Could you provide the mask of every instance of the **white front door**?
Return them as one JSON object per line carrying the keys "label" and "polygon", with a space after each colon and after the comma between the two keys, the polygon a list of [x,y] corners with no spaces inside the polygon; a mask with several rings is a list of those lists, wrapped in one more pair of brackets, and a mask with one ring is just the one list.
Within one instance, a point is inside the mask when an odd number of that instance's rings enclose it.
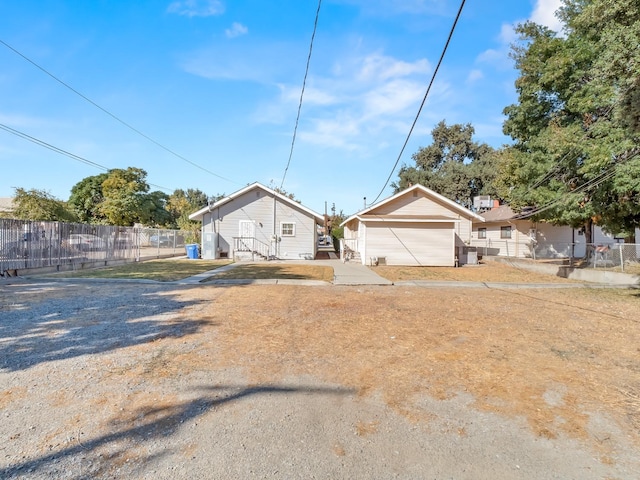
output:
{"label": "white front door", "polygon": [[255,235],[255,223],[252,221],[244,220],[240,220],[239,225],[239,237],[241,237],[240,242],[241,248],[251,251],[253,243],[253,239]]}

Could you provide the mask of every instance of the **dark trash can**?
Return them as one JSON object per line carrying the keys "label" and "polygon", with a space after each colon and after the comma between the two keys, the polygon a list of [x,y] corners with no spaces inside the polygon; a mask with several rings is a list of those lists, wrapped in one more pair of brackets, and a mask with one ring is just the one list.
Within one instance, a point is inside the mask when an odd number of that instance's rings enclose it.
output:
{"label": "dark trash can", "polygon": [[199,258],[198,249],[198,244],[189,244],[185,245],[187,256],[190,259],[197,259]]}

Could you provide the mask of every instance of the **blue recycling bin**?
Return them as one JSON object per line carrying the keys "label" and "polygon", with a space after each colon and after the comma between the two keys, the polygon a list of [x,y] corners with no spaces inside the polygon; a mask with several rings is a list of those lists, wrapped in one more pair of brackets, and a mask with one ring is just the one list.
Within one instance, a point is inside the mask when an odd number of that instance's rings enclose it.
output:
{"label": "blue recycling bin", "polygon": [[189,244],[185,245],[187,256],[190,259],[197,259],[199,258],[198,249],[198,244]]}

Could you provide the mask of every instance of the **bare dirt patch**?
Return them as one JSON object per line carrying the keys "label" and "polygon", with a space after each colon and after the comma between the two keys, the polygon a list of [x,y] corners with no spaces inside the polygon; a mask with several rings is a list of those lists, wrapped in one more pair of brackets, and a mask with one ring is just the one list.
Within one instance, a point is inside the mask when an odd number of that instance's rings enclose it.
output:
{"label": "bare dirt patch", "polygon": [[[562,478],[633,478],[639,444],[640,336],[638,292],[625,290],[461,289],[402,287],[352,287],[250,286],[222,287],[132,286],[74,284],[41,291],[20,310],[2,310],[0,353],[0,402],[4,410],[0,472],[9,478],[193,478],[199,472],[213,472],[221,478],[284,475],[307,479],[332,470],[334,479],[369,470],[360,453],[375,447],[368,461],[387,476],[400,472],[402,478],[550,478],[564,467]],[[526,428],[514,438],[505,432],[522,420]],[[2,302],[22,287],[2,286]],[[487,463],[511,449],[514,459]],[[469,445],[460,458],[453,455],[457,445]],[[552,451],[560,452],[557,464],[548,463]],[[83,303],[62,304],[65,295],[69,300],[83,298]],[[378,402],[397,414],[397,419],[379,408]],[[583,471],[584,462],[595,457],[599,460]],[[425,444],[435,449],[433,456],[425,457]],[[354,410],[344,406],[352,391]],[[285,466],[296,455],[305,462]],[[441,470],[428,468],[444,458]],[[513,422],[496,424],[498,417]],[[468,473],[457,470],[462,461]]]}

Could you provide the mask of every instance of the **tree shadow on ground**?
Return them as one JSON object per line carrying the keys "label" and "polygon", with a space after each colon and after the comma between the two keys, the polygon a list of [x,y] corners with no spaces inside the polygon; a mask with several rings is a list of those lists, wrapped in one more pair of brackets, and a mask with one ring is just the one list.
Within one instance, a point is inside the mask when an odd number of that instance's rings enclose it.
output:
{"label": "tree shadow on ground", "polygon": [[[22,286],[12,292],[0,302],[0,371],[19,371],[42,363],[70,358],[88,354],[94,354],[145,343],[168,337],[177,338],[196,333],[204,324],[211,325],[205,320],[194,320],[183,317],[181,311],[195,302],[180,301],[170,294],[167,286],[128,284],[107,286],[100,284],[87,285],[71,283],[50,286],[46,295],[33,286]],[[128,294],[123,295],[124,288]]]}
{"label": "tree shadow on ground", "polygon": [[[80,442],[79,440],[72,446],[0,469],[0,478],[20,478],[24,473],[53,475],[66,471],[65,462],[81,461],[94,454],[91,460],[87,462],[93,471],[85,471],[74,477],[65,475],[65,478],[76,479],[110,476],[109,470],[123,462],[123,458],[132,445],[138,447],[172,435],[186,422],[202,416],[215,407],[234,402],[256,395],[271,394],[290,395],[294,394],[337,395],[351,395],[355,393],[354,389],[338,387],[294,386],[273,385],[268,384],[256,386],[206,386],[199,389],[209,393],[189,401],[166,407],[147,406],[125,414],[123,418],[115,418],[110,422],[115,431]],[[136,462],[133,468],[170,453],[165,450],[159,454],[150,454]],[[112,448],[108,455],[104,456],[98,452],[103,446]]]}

